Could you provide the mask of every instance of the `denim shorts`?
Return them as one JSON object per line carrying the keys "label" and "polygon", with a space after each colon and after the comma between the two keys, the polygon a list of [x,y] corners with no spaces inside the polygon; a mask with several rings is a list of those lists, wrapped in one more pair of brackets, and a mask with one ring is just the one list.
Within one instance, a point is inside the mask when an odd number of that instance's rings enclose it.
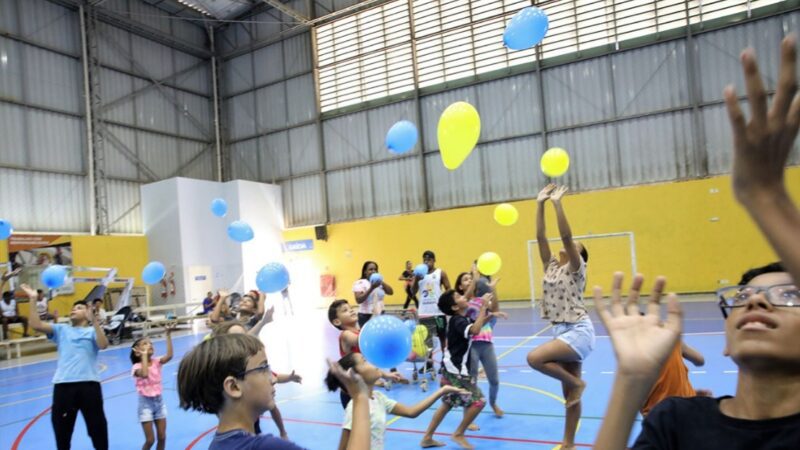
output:
{"label": "denim shorts", "polygon": [[159,419],[165,419],[167,412],[166,405],[161,395],[153,397],[147,397],[139,394],[138,413],[140,422],[150,422]]}
{"label": "denim shorts", "polygon": [[577,353],[579,357],[579,361],[584,361],[593,350],[595,346],[595,331],[591,321],[587,316],[578,322],[570,323],[553,323],[553,333],[555,338],[564,342]]}

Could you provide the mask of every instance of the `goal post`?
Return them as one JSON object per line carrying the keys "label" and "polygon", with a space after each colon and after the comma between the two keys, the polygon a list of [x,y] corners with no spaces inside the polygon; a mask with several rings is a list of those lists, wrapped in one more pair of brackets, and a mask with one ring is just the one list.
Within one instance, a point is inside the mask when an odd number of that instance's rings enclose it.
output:
{"label": "goal post", "polygon": [[[582,243],[589,253],[589,261],[587,265],[587,282],[584,296],[591,294],[592,286],[601,285],[606,293],[611,287],[612,274],[616,271],[622,271],[628,274],[635,274],[637,270],[635,237],[633,231],[574,236],[573,239]],[[533,306],[538,299],[536,293],[540,294],[544,268],[539,256],[538,240],[528,240],[527,244],[531,302]],[[548,239],[552,255],[556,257],[562,248],[560,237]]]}

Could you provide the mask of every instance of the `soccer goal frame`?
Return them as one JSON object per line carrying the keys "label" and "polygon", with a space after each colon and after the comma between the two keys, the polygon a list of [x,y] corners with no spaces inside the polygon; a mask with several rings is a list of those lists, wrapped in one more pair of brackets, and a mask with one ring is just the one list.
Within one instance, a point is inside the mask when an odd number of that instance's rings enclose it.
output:
{"label": "soccer goal frame", "polygon": [[[598,234],[594,234],[578,236],[573,236],[574,240],[582,241],[601,238],[628,237],[630,252],[632,273],[637,273],[636,247],[634,232],[628,231],[621,232]],[[536,289],[535,274],[536,266],[534,258],[539,258],[538,251],[538,240],[527,240],[529,276],[531,299],[531,304],[534,305],[536,301]],[[547,239],[548,242],[561,242],[561,237]]]}

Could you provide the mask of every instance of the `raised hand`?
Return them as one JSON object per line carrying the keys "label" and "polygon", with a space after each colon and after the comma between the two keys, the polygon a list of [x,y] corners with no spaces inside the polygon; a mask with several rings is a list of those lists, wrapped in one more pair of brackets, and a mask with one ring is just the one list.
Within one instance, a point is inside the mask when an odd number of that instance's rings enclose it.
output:
{"label": "raised hand", "polygon": [[328,360],[330,371],[342,384],[345,388],[349,396],[353,398],[359,395],[368,395],[369,389],[360,375],[351,368],[346,371],[336,362]]}
{"label": "raised hand", "polygon": [[465,396],[471,395],[470,391],[450,385],[446,386],[441,387],[442,395],[445,395],[453,393],[460,395]]}
{"label": "raised hand", "polygon": [[171,322],[167,322],[164,326],[165,333],[169,336],[172,332],[176,330],[178,324],[177,321],[169,321]]}
{"label": "raised hand", "polygon": [[294,369],[289,376],[288,380],[290,381],[288,382],[294,382],[300,384],[302,384],[302,376],[299,375],[295,373]]}
{"label": "raised hand", "polygon": [[550,198],[551,194],[556,187],[556,185],[552,183],[550,183],[541,190],[537,196],[537,202],[542,203],[546,201]]}
{"label": "raised hand", "polygon": [[34,299],[38,298],[38,294],[36,290],[32,289],[28,284],[21,284],[20,287],[30,299]]}
{"label": "raised hand", "polygon": [[748,202],[752,194],[762,190],[767,192],[784,190],[784,169],[800,125],[800,97],[795,96],[797,89],[795,35],[786,36],[781,45],[781,61],[777,88],[771,109],[767,109],[767,96],[759,70],[754,51],[748,48],[742,52],[741,59],[746,85],[746,90],[751,111],[751,119],[747,123],[741,109],[733,86],[726,87],[724,93],[727,108],[733,131],[734,151],[732,176],[734,193],[740,202]]}
{"label": "raised hand", "polygon": [[550,199],[554,202],[559,202],[565,193],[568,191],[568,187],[564,185],[555,188],[550,195]]}
{"label": "raised hand", "polygon": [[643,281],[642,275],[637,275],[633,281],[626,304],[622,305],[621,290],[624,275],[618,271],[614,276],[610,309],[607,301],[602,298],[602,289],[596,285],[594,289],[594,296],[599,316],[609,333],[618,363],[618,375],[648,380],[657,377],[668,356],[680,339],[682,320],[682,312],[676,296],[671,293],[668,298],[668,313],[666,321],[662,322],[660,315],[660,301],[666,281],[662,276],[656,280],[645,315],[640,315],[639,304],[640,291]]}
{"label": "raised hand", "polygon": [[273,305],[263,313],[262,321],[263,321],[265,325],[273,321],[275,306]]}

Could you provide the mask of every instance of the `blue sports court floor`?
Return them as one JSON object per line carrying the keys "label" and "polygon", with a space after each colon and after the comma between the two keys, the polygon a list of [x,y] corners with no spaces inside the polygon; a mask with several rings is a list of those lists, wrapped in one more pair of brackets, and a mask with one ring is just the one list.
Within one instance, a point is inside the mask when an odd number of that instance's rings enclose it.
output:
{"label": "blue sports court floor", "polygon": [[[468,437],[477,448],[506,449],[554,449],[559,444],[563,426],[563,408],[560,385],[554,380],[532,371],[525,363],[526,352],[552,337],[548,325],[539,319],[537,311],[524,307],[505,310],[510,314],[509,320],[497,323],[495,345],[499,360],[501,385],[498,404],[507,412],[502,419],[495,418],[488,406],[476,421],[482,430],[468,433]],[[289,373],[293,368],[304,377],[303,385],[287,384],[278,386],[277,398],[290,438],[300,445],[312,449],[334,449],[338,443],[343,412],[336,394],[325,392],[322,382],[325,368],[324,357],[337,357],[337,333],[327,322],[324,310],[310,310],[302,317],[278,317],[262,334],[270,361],[276,371]],[[52,359],[0,369],[0,449],[55,449],[49,414],[52,390],[51,380],[55,367],[54,354]],[[689,365],[694,387],[712,389],[715,396],[734,393],[736,381],[736,365],[722,355],[724,346],[723,323],[719,309],[711,302],[685,303],[685,341],[705,355],[706,365],[700,369]],[[143,436],[137,417],[137,396],[130,374],[129,347],[125,345],[101,352],[99,358],[111,449],[141,449]],[[167,449],[207,449],[216,423],[216,417],[179,410],[176,388],[176,373],[180,358],[204,336],[206,330],[195,328],[195,332],[175,337],[175,358],[164,369],[164,393],[168,406]],[[592,312],[598,337],[596,349],[584,364],[584,377],[588,383],[583,402],[583,415],[577,435],[578,446],[589,448],[599,428],[614,376],[615,360],[607,333]],[[392,418],[386,436],[386,449],[415,449],[433,413],[432,408],[417,419]],[[426,395],[416,385],[394,387],[387,395],[410,405]],[[458,448],[448,438],[462,416],[460,411],[454,411],[444,421],[436,438],[448,444],[446,448]],[[80,416],[73,437],[73,449],[87,449],[92,447]],[[277,433],[268,416],[262,419],[262,428],[268,433]],[[163,340],[156,338],[156,355],[163,354],[165,347]],[[411,363],[401,368],[410,377]],[[488,391],[485,380],[480,385]]]}

